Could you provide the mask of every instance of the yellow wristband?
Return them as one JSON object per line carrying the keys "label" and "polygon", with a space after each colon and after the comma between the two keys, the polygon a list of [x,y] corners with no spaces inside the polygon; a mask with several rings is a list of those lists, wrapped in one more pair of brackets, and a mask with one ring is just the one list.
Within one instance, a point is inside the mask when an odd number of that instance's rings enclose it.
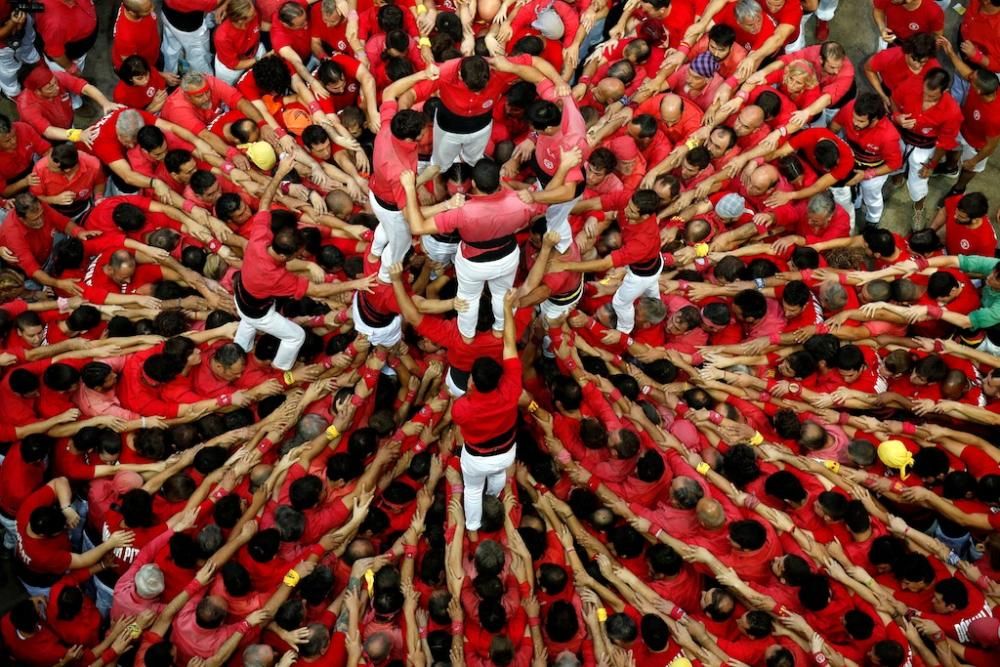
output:
{"label": "yellow wristband", "polygon": [[369,569],[364,573],[364,577],[368,591],[370,596],[372,595],[374,588],[374,580],[375,574],[372,569]]}
{"label": "yellow wristband", "polygon": [[710,465],[706,462],[703,461],[696,466],[696,470],[700,475],[705,476],[709,472],[710,468],[711,470]]}
{"label": "yellow wristband", "polygon": [[422,4],[417,4],[416,7],[416,13],[419,15],[427,14],[428,10],[426,6]]}
{"label": "yellow wristband", "polygon": [[539,407],[536,401],[532,400],[529,404],[528,408],[527,408],[529,413],[534,415],[537,411]]}
{"label": "yellow wristband", "polygon": [[834,473],[839,473],[841,465],[839,462],[832,460],[824,460],[824,466],[828,469]]}
{"label": "yellow wristband", "polygon": [[81,140],[82,134],[82,130],[78,129],[70,129],[66,131],[68,140],[72,142],[77,142]]}
{"label": "yellow wristband", "polygon": [[428,47],[428,49],[431,45],[431,42],[429,38],[424,36],[425,37],[420,37],[418,41],[418,45],[421,47]]}
{"label": "yellow wristband", "polygon": [[692,150],[697,147],[700,146],[700,142],[696,139],[688,139],[685,145],[688,149]]}
{"label": "yellow wristband", "polygon": [[752,446],[758,446],[764,442],[764,437],[759,431],[755,431],[754,435],[751,437],[749,441]]}
{"label": "yellow wristband", "polygon": [[606,622],[608,615],[606,608],[600,606],[596,612],[599,622]]}
{"label": "yellow wristband", "polygon": [[288,571],[285,575],[283,579],[283,583],[288,586],[294,588],[299,582],[301,578],[299,573],[293,569]]}
{"label": "yellow wristband", "polygon": [[341,434],[334,424],[332,424],[326,429],[325,433],[327,437],[331,441],[335,439]]}
{"label": "yellow wristband", "polygon": [[295,384],[295,378],[293,373],[289,371],[285,371],[283,374],[283,379],[286,386],[290,386]]}
{"label": "yellow wristband", "polygon": [[704,257],[708,255],[710,250],[708,243],[699,243],[694,246],[695,252],[697,257]]}

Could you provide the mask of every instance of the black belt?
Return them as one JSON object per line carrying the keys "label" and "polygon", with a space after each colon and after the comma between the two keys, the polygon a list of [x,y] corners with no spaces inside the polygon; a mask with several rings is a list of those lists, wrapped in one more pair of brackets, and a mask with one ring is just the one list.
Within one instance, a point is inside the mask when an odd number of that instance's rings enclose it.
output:
{"label": "black belt", "polygon": [[468,387],[468,382],[471,374],[471,370],[466,370],[460,369],[454,366],[450,366],[449,371],[453,384],[463,391],[466,391]]}
{"label": "black belt", "polygon": [[276,301],[274,297],[259,298],[249,293],[243,285],[242,280],[242,273],[238,271],[233,280],[234,294],[234,298],[239,309],[246,317],[257,318],[263,317],[274,306]]}
{"label": "black belt", "polygon": [[656,275],[660,273],[662,269],[662,257],[658,254],[655,258],[634,264],[630,264],[629,268],[634,275],[642,277],[647,277]]}
{"label": "black belt", "polygon": [[375,195],[373,191],[372,194],[378,204],[384,208],[389,210],[398,212],[401,210],[395,203],[391,203],[386,201],[382,199],[377,195]]}
{"label": "black belt", "polygon": [[55,204],[51,204],[52,208],[63,215],[70,218],[75,218],[89,210],[91,203],[91,198],[81,200],[65,205]]}
{"label": "black belt", "polygon": [[452,232],[447,234],[432,234],[431,237],[436,240],[442,243],[451,244],[457,244],[462,240],[458,232]]}
{"label": "black belt", "polygon": [[499,455],[511,450],[515,446],[516,424],[506,431],[483,442],[479,443],[465,443],[465,449],[469,454],[482,457]]}
{"label": "black belt", "polygon": [[488,127],[493,119],[492,111],[475,116],[468,116],[456,113],[449,109],[442,103],[438,108],[435,119],[441,130],[454,134],[472,134]]}
{"label": "black belt", "polygon": [[915,133],[906,128],[896,125],[901,137],[905,143],[914,147],[924,149],[933,148],[936,144],[937,140],[936,136],[930,137]]}
{"label": "black belt", "polygon": [[83,56],[89,52],[96,43],[98,35],[98,28],[96,24],[93,32],[87,36],[81,39],[64,43],[64,50],[65,55],[69,60],[74,60]]}
{"label": "black belt", "polygon": [[561,294],[551,295],[547,299],[551,304],[559,306],[567,306],[571,304],[582,296],[583,288],[583,281],[581,280],[580,284],[573,290]]}
{"label": "black belt", "polygon": [[517,243],[514,236],[506,236],[498,239],[494,239],[487,241],[467,241],[463,239],[463,243],[473,248],[485,251],[472,257],[465,257],[470,261],[480,263],[495,261],[506,257],[517,250]]}
{"label": "black belt", "polygon": [[386,314],[374,308],[367,300],[365,292],[358,292],[358,310],[360,318],[364,323],[373,328],[383,328],[389,326],[395,320],[395,314]]}

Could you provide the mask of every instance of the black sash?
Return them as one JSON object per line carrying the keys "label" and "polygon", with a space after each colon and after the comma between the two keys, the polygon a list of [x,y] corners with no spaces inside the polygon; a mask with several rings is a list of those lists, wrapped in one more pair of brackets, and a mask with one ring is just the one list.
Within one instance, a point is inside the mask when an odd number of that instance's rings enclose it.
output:
{"label": "black sash", "polygon": [[660,273],[662,268],[662,258],[659,254],[650,260],[628,265],[631,272],[637,276],[644,277],[654,276]]}
{"label": "black sash", "polygon": [[484,251],[482,253],[466,259],[473,262],[482,263],[499,260],[509,255],[517,249],[516,239],[512,234],[495,239],[484,241],[467,241],[463,239],[463,243],[473,248]]}
{"label": "black sash", "polygon": [[248,292],[242,284],[242,273],[238,272],[233,279],[234,293],[234,297],[237,305],[241,313],[251,318],[259,318],[264,316],[276,302],[275,297],[258,298]]}
{"label": "black sash", "polygon": [[468,453],[475,456],[495,456],[506,452],[513,448],[515,444],[516,424],[508,430],[481,443],[465,443],[465,448]]}
{"label": "black sash", "polygon": [[205,19],[205,13],[199,11],[183,12],[172,9],[164,1],[163,6],[164,18],[168,20],[172,27],[182,32],[195,32],[200,28]]}

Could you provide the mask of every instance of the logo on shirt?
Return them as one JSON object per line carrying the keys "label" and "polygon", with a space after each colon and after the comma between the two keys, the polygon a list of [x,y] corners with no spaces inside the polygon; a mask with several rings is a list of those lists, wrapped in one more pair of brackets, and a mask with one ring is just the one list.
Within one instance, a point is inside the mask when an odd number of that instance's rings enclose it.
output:
{"label": "logo on shirt", "polygon": [[553,163],[551,160],[545,159],[544,158],[543,163],[543,164],[546,168],[550,170],[555,168]]}
{"label": "logo on shirt", "polygon": [[919,32],[920,30],[920,26],[919,24],[915,22],[911,22],[908,26],[911,31],[915,32]]}
{"label": "logo on shirt", "polygon": [[346,41],[342,40],[337,43],[336,47],[341,51],[345,51],[347,50],[347,46]]}
{"label": "logo on shirt", "polygon": [[488,109],[493,106],[493,101],[494,100],[490,99],[483,102],[482,107],[484,109]]}
{"label": "logo on shirt", "polygon": [[966,250],[970,249],[971,245],[968,239],[961,239],[959,244],[962,249]]}
{"label": "logo on shirt", "polygon": [[975,109],[973,113],[973,118],[978,121],[981,120],[981,112],[979,109]]}
{"label": "logo on shirt", "polygon": [[922,133],[925,135],[929,135],[931,131],[931,128],[923,128]]}
{"label": "logo on shirt", "polygon": [[154,97],[157,91],[155,87],[149,86],[146,90],[145,95],[150,98]]}

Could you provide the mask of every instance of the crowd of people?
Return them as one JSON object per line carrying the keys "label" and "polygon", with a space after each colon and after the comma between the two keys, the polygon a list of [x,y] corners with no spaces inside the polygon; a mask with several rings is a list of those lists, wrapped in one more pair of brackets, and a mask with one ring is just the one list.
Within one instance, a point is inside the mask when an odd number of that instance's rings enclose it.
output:
{"label": "crowd of people", "polygon": [[[1000,448],[1000,254],[981,175],[1000,142],[1000,0],[874,0],[849,15],[873,22],[879,38],[855,61],[829,33],[838,0],[166,0],[123,0],[115,18],[110,58],[119,81],[110,96],[81,76],[99,34],[93,0],[0,1],[0,89],[16,105],[16,118],[0,115],[0,367],[0,521],[4,570],[25,595],[0,601],[0,665],[51,667],[169,666],[772,667],[997,667],[1000,658]],[[908,235],[884,226],[885,197],[904,186],[914,209]],[[73,123],[82,104],[100,107],[101,119],[86,128]],[[951,179],[943,200],[927,196],[930,179]],[[961,14],[946,31],[945,11]]]}

